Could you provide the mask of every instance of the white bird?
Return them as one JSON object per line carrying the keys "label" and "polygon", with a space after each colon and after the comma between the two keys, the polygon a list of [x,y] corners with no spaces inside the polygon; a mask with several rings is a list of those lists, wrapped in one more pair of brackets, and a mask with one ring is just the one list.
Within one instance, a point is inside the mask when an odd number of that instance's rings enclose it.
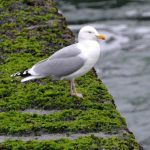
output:
{"label": "white bird", "polygon": [[94,68],[94,66],[98,60],[100,55],[100,48],[99,39],[105,40],[105,36],[104,35],[100,35],[94,27],[90,26],[84,26],[84,27],[80,29],[78,36],[78,43],[73,44],[69,46],[63,48],[56,52],[48,58],[39,62],[31,67],[31,68],[22,72],[18,72],[14,74],[11,75],[11,77],[18,76],[26,77],[20,81],[23,82],[41,78],[50,77],[59,80],[69,80],[70,82],[70,93],[73,97],[74,96],[82,97],[82,94],[78,93],[77,92],[75,86],[74,79],[83,75],[90,71],[93,66]]}

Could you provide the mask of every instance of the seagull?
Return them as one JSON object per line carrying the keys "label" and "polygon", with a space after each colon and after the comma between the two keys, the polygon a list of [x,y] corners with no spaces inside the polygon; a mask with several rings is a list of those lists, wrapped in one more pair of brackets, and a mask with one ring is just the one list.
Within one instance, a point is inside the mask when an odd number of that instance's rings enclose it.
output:
{"label": "seagull", "polygon": [[25,82],[31,80],[42,78],[49,77],[55,80],[68,80],[70,83],[70,92],[71,96],[76,96],[82,98],[83,98],[82,94],[81,93],[77,93],[74,81],[77,78],[85,74],[91,70],[97,62],[99,58],[100,54],[100,45],[99,40],[104,40],[107,38],[103,35],[98,33],[98,32],[94,27],[90,26],[85,26],[80,29],[80,30],[78,34],[78,42],[69,46],[63,48],[59,50],[52,55],[48,58],[41,61],[32,66],[31,68],[21,72],[17,72],[17,73],[11,75],[11,77],[20,76],[24,77],[21,81],[21,82]]}

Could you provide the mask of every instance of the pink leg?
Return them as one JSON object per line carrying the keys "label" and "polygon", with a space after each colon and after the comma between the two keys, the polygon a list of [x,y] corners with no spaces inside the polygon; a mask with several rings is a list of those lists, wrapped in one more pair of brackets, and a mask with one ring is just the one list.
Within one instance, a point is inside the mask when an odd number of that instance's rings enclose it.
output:
{"label": "pink leg", "polygon": [[76,96],[82,98],[83,98],[82,94],[81,93],[77,93],[74,81],[74,79],[70,80],[70,92],[71,96]]}

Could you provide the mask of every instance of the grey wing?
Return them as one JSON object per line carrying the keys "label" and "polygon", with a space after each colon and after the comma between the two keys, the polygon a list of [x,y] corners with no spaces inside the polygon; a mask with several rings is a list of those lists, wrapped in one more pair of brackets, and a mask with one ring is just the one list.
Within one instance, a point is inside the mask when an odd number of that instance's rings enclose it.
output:
{"label": "grey wing", "polygon": [[46,77],[47,76],[53,76],[59,78],[63,76],[66,76],[73,73],[79,69],[84,65],[85,60],[78,55],[82,52],[76,46],[76,44],[74,44],[69,46],[68,46],[58,51],[51,56],[49,58],[42,61],[41,61],[33,66],[29,71],[30,72],[33,74],[42,76]]}
{"label": "grey wing", "polygon": [[73,57],[79,55],[81,52],[81,50],[77,48],[76,44],[72,44],[74,45],[71,45],[61,49],[53,54],[53,55],[48,58],[49,59],[64,58]]}
{"label": "grey wing", "polygon": [[57,78],[61,78],[61,77],[69,75],[75,72],[83,66],[85,61],[81,57],[77,56],[73,57],[70,57],[66,59],[65,58],[53,59],[47,60],[37,64],[31,68],[32,72],[33,72],[38,75],[41,76],[45,77],[47,76],[51,76]]}

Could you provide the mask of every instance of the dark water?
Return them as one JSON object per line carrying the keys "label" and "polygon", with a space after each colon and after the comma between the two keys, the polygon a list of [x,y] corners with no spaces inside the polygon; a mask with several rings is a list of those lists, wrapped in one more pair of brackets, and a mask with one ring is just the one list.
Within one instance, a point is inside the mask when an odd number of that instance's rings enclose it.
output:
{"label": "dark water", "polygon": [[98,73],[100,77],[107,86],[112,95],[113,95],[119,111],[124,115],[127,121],[129,129],[133,132],[137,139],[146,150],[150,150],[150,82],[150,16],[150,0],[135,0],[137,1],[129,0],[86,0],[74,0],[66,1],[68,0],[57,1],[62,12],[65,16],[72,30],[77,31],[86,24],[90,24],[96,27],[99,31],[107,36],[107,42],[101,42],[102,55],[96,67]]}

